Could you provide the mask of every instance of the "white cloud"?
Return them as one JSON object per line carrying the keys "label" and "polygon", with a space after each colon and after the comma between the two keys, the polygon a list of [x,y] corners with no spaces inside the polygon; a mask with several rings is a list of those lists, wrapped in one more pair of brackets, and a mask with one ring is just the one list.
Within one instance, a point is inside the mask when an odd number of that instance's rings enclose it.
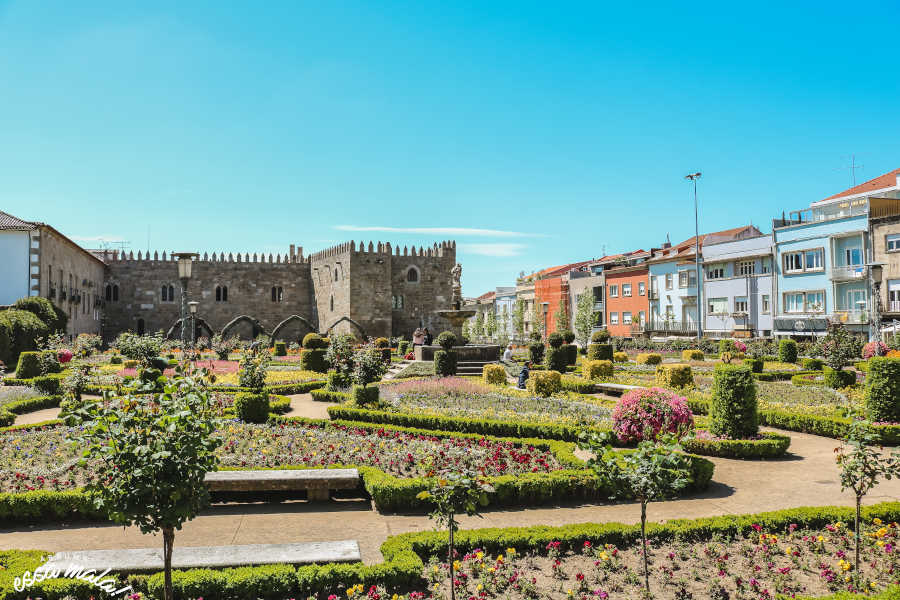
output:
{"label": "white cloud", "polygon": [[364,232],[382,232],[408,234],[413,234],[461,236],[516,237],[538,237],[542,235],[522,232],[500,230],[454,227],[399,227],[369,226],[339,225],[334,228],[341,231]]}
{"label": "white cloud", "polygon": [[459,244],[458,249],[463,253],[497,257],[512,257],[520,255],[526,247],[526,244],[510,243],[473,243],[469,244]]}

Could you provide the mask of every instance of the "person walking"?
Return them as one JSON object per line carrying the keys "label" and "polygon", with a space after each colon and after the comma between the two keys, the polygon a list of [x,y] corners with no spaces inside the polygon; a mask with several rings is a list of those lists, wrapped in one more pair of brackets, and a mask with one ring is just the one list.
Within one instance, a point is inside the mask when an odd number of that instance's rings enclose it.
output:
{"label": "person walking", "polygon": [[413,346],[420,346],[424,344],[425,338],[425,334],[421,328],[417,328],[413,334]]}
{"label": "person walking", "polygon": [[526,389],[526,383],[530,375],[530,369],[532,365],[531,360],[526,361],[521,370],[518,377],[517,387],[520,389]]}

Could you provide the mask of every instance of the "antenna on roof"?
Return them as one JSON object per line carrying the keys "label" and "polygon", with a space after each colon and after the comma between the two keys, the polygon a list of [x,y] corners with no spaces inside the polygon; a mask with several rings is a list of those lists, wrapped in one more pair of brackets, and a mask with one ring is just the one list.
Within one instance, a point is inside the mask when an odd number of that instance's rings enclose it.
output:
{"label": "antenna on roof", "polygon": [[849,156],[850,160],[850,165],[836,169],[833,171],[849,170],[849,175],[850,187],[856,187],[856,169],[863,169],[865,165],[856,165],[855,160],[855,155],[852,154]]}

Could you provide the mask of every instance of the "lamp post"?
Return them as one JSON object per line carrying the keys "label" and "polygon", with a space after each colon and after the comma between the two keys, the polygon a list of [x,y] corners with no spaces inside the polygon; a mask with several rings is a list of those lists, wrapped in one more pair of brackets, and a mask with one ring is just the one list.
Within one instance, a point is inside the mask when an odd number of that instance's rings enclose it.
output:
{"label": "lamp post", "polygon": [[181,294],[181,345],[183,350],[186,345],[186,323],[187,301],[187,285],[192,275],[192,261],[199,256],[197,253],[183,252],[178,253],[173,253],[177,260],[178,274],[182,285]]}
{"label": "lamp post", "polygon": [[198,308],[199,302],[195,301],[189,301],[188,305],[191,318],[191,347],[192,353],[195,349],[196,339],[196,316]]}
{"label": "lamp post", "polygon": [[698,212],[697,189],[697,180],[702,176],[701,172],[696,172],[685,176],[685,178],[691,181],[693,185],[693,192],[695,215],[695,259],[697,294],[697,338],[699,343],[702,337],[702,305],[701,290],[700,249],[699,227]]}
{"label": "lamp post", "polygon": [[882,279],[883,263],[872,262],[868,264],[874,285],[874,292],[872,316],[873,329],[872,336],[872,340],[876,342],[881,341],[880,290]]}

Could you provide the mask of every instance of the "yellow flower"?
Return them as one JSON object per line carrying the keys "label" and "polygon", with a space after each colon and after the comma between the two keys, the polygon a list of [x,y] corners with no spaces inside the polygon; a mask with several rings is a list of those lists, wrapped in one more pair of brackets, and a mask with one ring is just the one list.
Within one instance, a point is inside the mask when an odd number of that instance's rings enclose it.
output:
{"label": "yellow flower", "polygon": [[459,571],[461,566],[460,562],[461,561],[455,560],[452,565],[453,571]]}
{"label": "yellow flower", "polygon": [[504,562],[504,557],[501,553],[497,558],[497,562],[502,563]]}
{"label": "yellow flower", "polygon": [[516,552],[515,548],[508,548],[507,547],[506,552],[509,556],[513,556],[517,553]]}
{"label": "yellow flower", "polygon": [[488,570],[489,573],[494,573],[496,572],[496,568],[494,567],[489,567]]}
{"label": "yellow flower", "polygon": [[789,546],[785,548],[785,554],[790,555],[791,553],[791,546],[790,548]]}
{"label": "yellow flower", "polygon": [[882,521],[878,518],[874,518],[873,520],[873,524],[877,525],[881,525],[882,523]]}
{"label": "yellow flower", "polygon": [[817,541],[822,542],[824,541],[824,537],[822,535],[818,535],[817,540]]}
{"label": "yellow flower", "polygon": [[475,553],[476,559],[481,559],[484,557],[484,553],[480,550]]}

